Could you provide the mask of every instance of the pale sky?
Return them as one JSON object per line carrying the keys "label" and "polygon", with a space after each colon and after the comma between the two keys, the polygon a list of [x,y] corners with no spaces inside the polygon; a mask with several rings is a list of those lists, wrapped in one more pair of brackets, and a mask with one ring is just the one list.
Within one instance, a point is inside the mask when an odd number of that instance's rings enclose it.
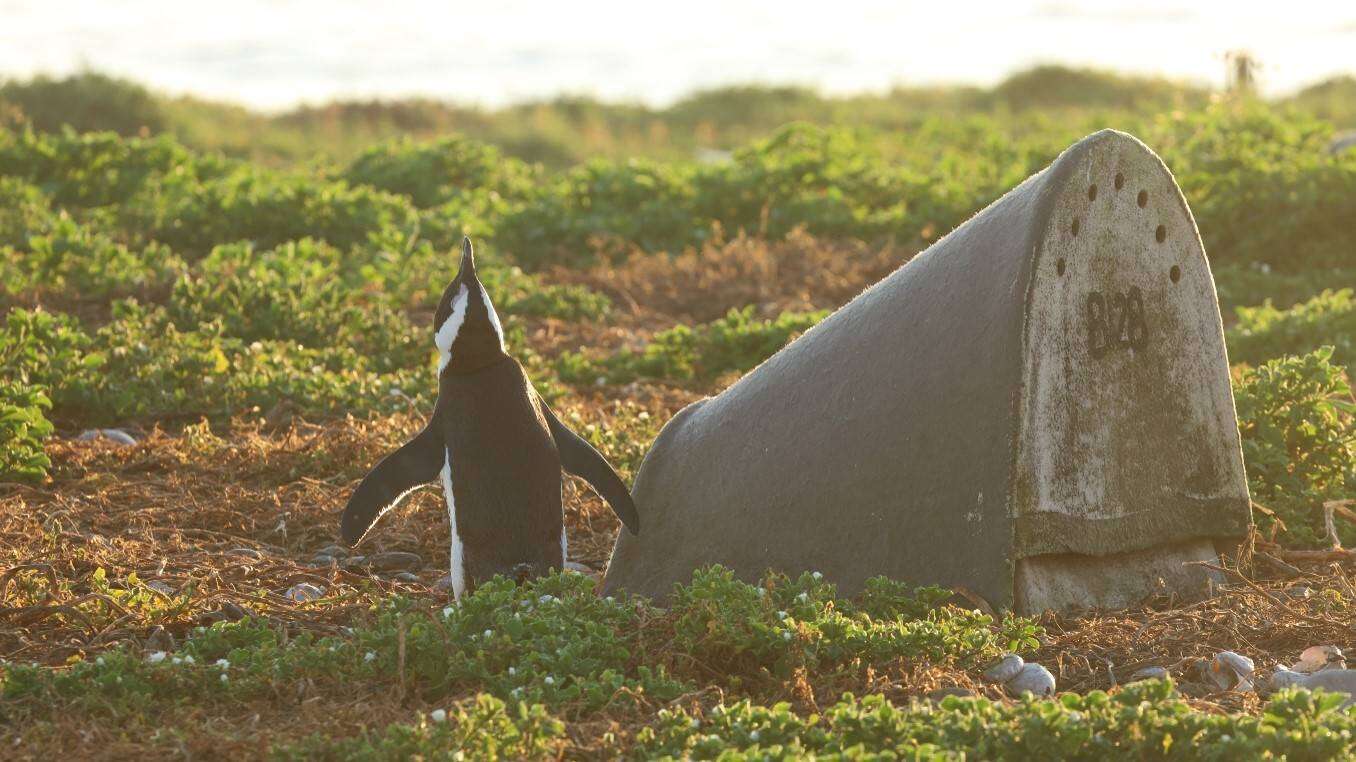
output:
{"label": "pale sky", "polygon": [[1219,85],[1226,51],[1245,48],[1263,63],[1259,75],[1264,92],[1278,95],[1337,73],[1356,74],[1356,0],[1247,3],[1236,0],[1185,2],[1061,0],[978,3],[863,0],[754,2],[737,0],[527,2],[523,0],[346,2],[342,0],[241,0],[217,4],[155,0],[84,1],[0,0],[0,77],[69,73],[85,67],[134,79],[171,94],[190,93],[271,110],[342,97],[428,96],[490,106],[565,93],[665,104],[697,88],[747,82],[804,84],[832,93],[886,90],[894,84],[993,83],[1015,70],[1045,61],[1162,75]]}

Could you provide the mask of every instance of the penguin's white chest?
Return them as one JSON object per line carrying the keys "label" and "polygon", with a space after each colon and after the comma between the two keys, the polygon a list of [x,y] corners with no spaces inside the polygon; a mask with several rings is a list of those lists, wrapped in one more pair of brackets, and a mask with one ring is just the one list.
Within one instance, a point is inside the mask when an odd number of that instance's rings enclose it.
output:
{"label": "penguin's white chest", "polygon": [[441,480],[449,515],[450,541],[450,579],[454,598],[460,601],[465,589],[465,574],[464,549],[458,533],[456,508],[453,487],[450,450],[445,450],[445,462],[441,472]]}

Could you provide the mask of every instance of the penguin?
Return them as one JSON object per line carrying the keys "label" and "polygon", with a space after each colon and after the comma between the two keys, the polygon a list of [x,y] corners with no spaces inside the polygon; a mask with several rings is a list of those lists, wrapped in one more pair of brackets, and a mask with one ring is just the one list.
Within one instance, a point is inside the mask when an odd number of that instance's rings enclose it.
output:
{"label": "penguin", "polygon": [[501,323],[486,290],[476,276],[472,242],[464,237],[459,272],[444,291],[434,317],[434,342],[438,351],[438,397],[429,421],[415,437],[382,460],[365,476],[348,501],[341,518],[341,537],[350,548],[360,543],[380,517],[423,484],[440,481],[448,510],[451,536],[450,576],[453,595],[458,600],[490,577],[503,574],[520,582],[563,567],[568,554],[562,504],[562,469],[589,482],[632,534],[639,534],[639,516],[627,486],[599,452],[561,422],[537,393],[521,365],[506,351]]}

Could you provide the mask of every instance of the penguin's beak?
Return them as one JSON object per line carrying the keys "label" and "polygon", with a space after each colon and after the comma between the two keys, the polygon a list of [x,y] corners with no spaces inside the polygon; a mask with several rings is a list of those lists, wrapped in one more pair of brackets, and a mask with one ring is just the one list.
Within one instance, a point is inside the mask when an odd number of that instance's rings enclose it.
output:
{"label": "penguin's beak", "polygon": [[464,237],[462,245],[462,254],[460,266],[460,274],[464,280],[476,281],[473,245],[469,237]]}

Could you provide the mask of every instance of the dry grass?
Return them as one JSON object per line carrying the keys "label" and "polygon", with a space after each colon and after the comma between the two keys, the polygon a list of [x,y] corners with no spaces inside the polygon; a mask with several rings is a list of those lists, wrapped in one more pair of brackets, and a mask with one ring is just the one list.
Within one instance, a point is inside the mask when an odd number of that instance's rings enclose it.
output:
{"label": "dry grass", "polygon": [[[120,646],[151,649],[162,630],[177,640],[202,623],[251,611],[285,632],[335,633],[383,597],[400,592],[440,608],[448,596],[434,585],[447,572],[447,526],[442,500],[433,487],[413,495],[372,534],[360,552],[411,551],[424,559],[415,581],[312,562],[317,550],[336,541],[339,511],[367,468],[418,430],[421,410],[385,418],[314,423],[278,416],[236,421],[216,434],[205,425],[142,432],[135,447],[60,438],[49,443],[53,478],[41,487],[0,484],[0,658],[57,666]],[[1292,661],[1310,644],[1356,647],[1356,592],[1347,565],[1317,564],[1275,580],[1233,573],[1210,601],[1186,605],[1153,600],[1134,610],[1042,618],[1048,635],[1033,658],[1052,668],[1063,690],[1109,688],[1143,665],[1172,666],[1197,707],[1211,711],[1257,711],[1260,701],[1251,694],[1213,694],[1191,680],[1190,661],[1226,648],[1252,656],[1262,668]],[[736,305],[757,304],[760,314],[837,306],[909,258],[899,248],[825,242],[798,233],[777,244],[741,238],[677,256],[637,256],[622,266],[557,273],[559,280],[584,283],[612,296],[623,309],[606,325],[536,321],[527,336],[537,352],[632,344],[675,322],[712,320]],[[64,717],[37,726],[0,728],[0,748],[26,758],[260,758],[272,743],[318,733],[339,738],[402,720],[427,707],[383,683],[303,685],[296,694],[266,697],[224,710],[178,705],[154,718],[161,728],[124,728],[84,717]],[[763,701],[786,700],[805,711],[818,710],[847,690],[903,700],[953,685],[1001,699],[998,689],[963,671],[904,661],[741,687]],[[633,384],[622,389],[582,391],[557,407],[563,418],[612,430],[630,430],[643,412],[654,428],[699,394],[658,385]],[[618,526],[611,512],[589,489],[572,479],[565,490],[571,557],[599,571],[605,566]],[[570,724],[566,757],[608,757],[646,721],[644,715],[605,713]],[[130,607],[99,591],[93,575],[101,568],[115,589],[130,573],[164,591],[160,604]],[[686,675],[708,686],[674,703],[701,710],[727,698],[730,677],[686,663]],[[323,602],[297,605],[282,594],[301,581],[326,588]],[[650,442],[629,442],[632,451],[607,453],[627,471]],[[654,627],[655,650],[645,658],[668,661],[662,621]]]}

